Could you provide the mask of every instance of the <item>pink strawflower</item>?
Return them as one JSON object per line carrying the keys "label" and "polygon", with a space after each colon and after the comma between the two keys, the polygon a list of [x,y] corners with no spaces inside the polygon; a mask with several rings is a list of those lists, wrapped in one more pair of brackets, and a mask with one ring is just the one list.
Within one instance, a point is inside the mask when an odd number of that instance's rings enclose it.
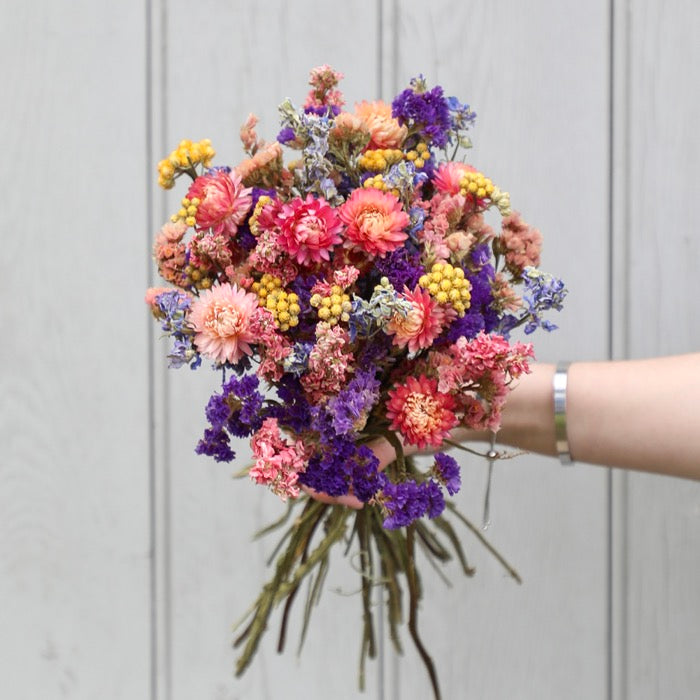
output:
{"label": "pink strawflower", "polygon": [[417,286],[413,292],[407,289],[399,296],[412,304],[412,308],[405,317],[397,312],[387,324],[385,328],[386,333],[394,336],[393,344],[403,348],[407,346],[410,352],[415,353],[421,349],[429,348],[435,339],[442,331],[445,320],[445,311],[430,295],[428,291]]}
{"label": "pink strawflower", "polygon": [[466,164],[454,161],[448,161],[440,165],[437,170],[433,180],[433,184],[439,192],[454,195],[460,194],[461,185],[460,181],[465,172],[476,172],[475,168]]}
{"label": "pink strawflower", "polygon": [[437,380],[427,378],[424,374],[418,377],[408,376],[404,384],[389,392],[389,400],[386,405],[386,416],[391,422],[390,429],[399,431],[408,444],[417,445],[421,450],[428,445],[439,447],[452,429],[458,422],[454,412],[455,401],[452,396],[438,392]]}
{"label": "pink strawflower", "polygon": [[301,439],[289,442],[282,437],[277,420],[273,418],[267,418],[263,423],[261,427],[251,438],[251,446],[256,462],[249,472],[250,478],[256,482],[267,486],[285,502],[288,497],[295,498],[299,497],[298,475],[304,471],[310,454]]}
{"label": "pink strawflower", "polygon": [[279,245],[288,255],[300,265],[307,265],[330,260],[330,251],[342,241],[340,234],[343,228],[343,224],[336,210],[328,204],[323,197],[315,198],[309,193],[305,200],[297,198],[283,205],[276,219],[280,228]]}
{"label": "pink strawflower", "polygon": [[408,133],[406,126],[401,126],[398,121],[392,115],[392,107],[382,101],[368,102],[364,101],[355,105],[355,115],[362,119],[370,132],[371,139],[367,149],[388,148],[398,148],[402,144]]}
{"label": "pink strawflower", "polygon": [[347,224],[346,237],[347,241],[367,254],[381,257],[400,246],[409,237],[404,230],[410,223],[409,217],[403,210],[397,196],[372,188],[354,190],[348,200],[340,207],[339,214],[341,220]]}
{"label": "pink strawflower", "polygon": [[250,355],[252,351],[250,345],[257,340],[250,327],[252,317],[258,305],[257,295],[248,293],[234,285],[224,283],[205,291],[192,304],[189,320],[196,333],[194,343],[203,355],[219,363],[228,362],[235,365],[244,355]]}
{"label": "pink strawflower", "polygon": [[526,266],[538,266],[540,262],[540,256],[542,244],[542,236],[540,232],[523,221],[519,213],[514,212],[502,220],[502,231],[497,241],[496,250],[501,254],[505,255],[505,261],[508,268],[514,275],[520,275]]}
{"label": "pink strawflower", "polygon": [[349,348],[350,339],[346,330],[337,325],[332,326],[324,323],[318,323],[316,330],[316,343],[310,353],[307,371],[301,378],[301,383],[313,404],[324,403],[329,398],[337,394],[345,384],[348,368],[354,357]]}
{"label": "pink strawflower", "polygon": [[235,171],[230,174],[222,170],[218,170],[210,174],[197,177],[188,190],[187,197],[191,200],[195,198],[199,200],[195,217],[197,230],[211,229],[214,233],[225,233],[231,237],[235,236],[239,225],[244,221],[252,202],[251,189],[243,187],[240,176]]}

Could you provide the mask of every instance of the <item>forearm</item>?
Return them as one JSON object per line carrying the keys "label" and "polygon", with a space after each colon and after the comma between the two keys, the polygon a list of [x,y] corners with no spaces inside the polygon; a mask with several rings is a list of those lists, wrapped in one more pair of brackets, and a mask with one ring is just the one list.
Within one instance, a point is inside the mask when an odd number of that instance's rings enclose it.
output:
{"label": "forearm", "polygon": [[[700,480],[700,354],[673,357],[619,362],[582,362],[573,364],[569,370],[567,397],[567,426],[572,459],[580,462],[650,471]],[[532,373],[522,378],[510,397],[503,414],[503,424],[498,436],[499,442],[542,454],[555,455],[554,422],[552,392],[553,365],[541,364],[535,366]]]}

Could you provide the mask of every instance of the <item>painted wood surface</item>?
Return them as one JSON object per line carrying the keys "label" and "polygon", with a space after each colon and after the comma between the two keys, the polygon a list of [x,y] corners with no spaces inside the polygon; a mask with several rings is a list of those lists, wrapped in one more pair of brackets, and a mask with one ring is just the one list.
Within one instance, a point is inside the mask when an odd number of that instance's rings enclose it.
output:
{"label": "painted wood surface", "polygon": [[147,343],[151,331],[144,316],[142,287],[146,271],[145,76],[144,2],[73,1],[69,15],[61,3],[6,0],[1,3],[3,38],[0,48],[3,82],[0,124],[4,147],[0,178],[4,198],[0,266],[2,344],[0,352],[0,696],[21,700],[41,698],[147,698],[150,694],[149,504]]}
{"label": "painted wood surface", "polygon": [[[154,278],[146,260],[154,231],[177,205],[177,193],[159,194],[152,185],[156,162],[182,138],[212,138],[222,163],[239,160],[238,127],[251,110],[260,116],[259,134],[274,139],[277,129],[276,105],[285,97],[302,102],[309,68],[326,62],[343,71],[347,101],[392,97],[417,72],[470,103],[478,114],[471,160],[511,193],[515,206],[545,237],[544,267],[566,278],[571,294],[557,334],[536,339],[540,359],[640,356],[697,350],[700,330],[695,265],[699,250],[692,217],[699,151],[697,131],[700,6],[692,0],[623,0],[510,2],[385,0],[284,2],[128,0],[118,4],[77,0],[67,14],[58,3],[0,0],[1,15],[13,21],[0,50],[5,79],[0,124],[10,152],[0,171],[6,195],[0,287],[11,302],[0,305],[0,326],[7,331],[0,355],[0,695],[26,700],[44,697],[174,700],[355,697],[360,624],[353,563],[338,558],[300,659],[295,655],[299,618],[293,618],[286,655],[275,653],[278,616],[246,676],[235,680],[231,629],[266,578],[271,541],[251,542],[251,534],[281,511],[272,495],[231,478],[232,469],[192,454],[205,420],[203,407],[219,380],[209,369],[166,371],[163,345],[143,310],[141,288]],[[450,588],[426,569],[422,629],[440,670],[444,698],[606,698],[695,698],[700,688],[698,666],[700,493],[698,485],[587,467],[563,470],[552,460],[524,457],[496,466],[489,538],[522,574],[523,586],[515,584],[467,532],[463,538],[478,575],[467,581],[453,568]],[[397,658],[387,643],[369,670],[365,697],[380,700],[429,698],[428,682],[407,637],[405,657]],[[487,470],[478,460],[465,459],[462,509],[478,524]],[[239,444],[241,465],[250,453]]]}
{"label": "painted wood surface", "polygon": [[[623,299],[626,313],[618,329],[620,350],[631,357],[693,352],[700,348],[700,312],[696,303],[700,287],[697,272],[700,249],[693,206],[700,183],[697,165],[700,160],[700,140],[696,126],[700,111],[698,76],[700,69],[700,6],[690,0],[665,3],[629,0],[620,7],[616,37],[627,78],[616,91],[624,121],[619,128],[624,167],[617,169],[616,182],[620,208],[615,235],[626,260],[627,276],[615,291]],[[615,661],[615,695],[621,699],[692,698],[700,696],[700,670],[696,661],[700,655],[700,609],[696,592],[700,589],[700,484],[650,475],[631,474],[619,477],[615,502],[618,507],[614,580],[617,588],[614,622],[618,630]],[[654,396],[648,399],[653,411]]]}

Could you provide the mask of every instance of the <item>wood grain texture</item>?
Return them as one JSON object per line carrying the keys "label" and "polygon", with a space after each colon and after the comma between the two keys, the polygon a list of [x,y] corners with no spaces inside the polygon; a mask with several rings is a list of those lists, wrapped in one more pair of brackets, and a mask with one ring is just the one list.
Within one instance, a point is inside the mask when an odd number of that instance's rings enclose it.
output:
{"label": "wood grain texture", "polygon": [[[609,296],[607,288],[608,245],[607,204],[608,34],[607,3],[518,3],[398,2],[398,72],[401,85],[419,72],[472,105],[478,114],[469,161],[510,192],[514,207],[543,232],[545,245],[542,267],[564,277],[571,291],[565,311],[555,320],[562,328],[556,335],[533,337],[541,360],[606,357]],[[528,457],[497,465],[492,506],[493,523],[488,534],[525,579],[521,588],[505,578],[498,566],[474,543],[468,548],[479,570],[474,580],[464,581],[454,574],[454,589],[446,592],[440,581],[426,571],[426,600],[422,609],[426,639],[440,668],[444,698],[580,698],[605,697],[607,655],[607,479],[604,471],[587,467],[563,470],[555,461]],[[429,697],[429,687],[416,655],[409,651],[396,665],[392,698]],[[471,519],[479,522],[486,471],[478,460],[462,459],[465,484],[459,501]]]}
{"label": "wood grain texture", "polygon": [[[700,140],[696,126],[700,110],[700,92],[697,87],[700,53],[697,38],[700,28],[700,6],[694,2],[648,0],[623,3],[626,10],[618,33],[628,40],[627,81],[625,115],[628,132],[624,192],[627,227],[616,230],[616,236],[626,238],[628,264],[627,287],[619,292],[627,299],[627,350],[631,358],[698,351],[700,344],[700,314],[696,300],[700,288],[697,275],[700,244],[694,232],[695,220],[692,204],[700,184],[697,165],[700,158]],[[617,623],[621,625],[616,690],[618,699],[696,698],[700,689],[700,671],[698,667],[700,614],[696,593],[700,585],[700,484],[646,475],[629,475],[623,482],[625,510],[619,577],[625,582],[625,596]]]}
{"label": "wood grain texture", "polygon": [[5,147],[0,179],[5,198],[2,232],[0,325],[5,335],[0,351],[0,620],[0,687],[4,696],[19,699],[104,697],[130,699],[147,697],[149,690],[148,512],[146,320],[140,289],[145,280],[144,77],[143,2],[74,2],[69,18],[60,4],[48,2],[25,3],[2,1],[5,28],[0,54],[3,71],[3,105],[0,121]]}

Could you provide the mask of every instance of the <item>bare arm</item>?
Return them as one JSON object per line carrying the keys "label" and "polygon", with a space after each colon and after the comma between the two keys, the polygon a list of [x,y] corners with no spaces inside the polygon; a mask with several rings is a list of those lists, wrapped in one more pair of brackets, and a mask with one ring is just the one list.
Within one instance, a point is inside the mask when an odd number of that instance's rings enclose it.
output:
{"label": "bare arm", "polygon": [[[572,456],[575,461],[658,473],[700,480],[700,353],[679,356],[629,361],[575,363],[570,367],[567,394],[567,418],[569,442]],[[510,396],[503,415],[503,424],[498,436],[499,442],[542,454],[555,455],[552,389],[553,365],[541,364],[534,366],[532,374],[523,377]],[[461,429],[455,436],[458,440],[485,438]]]}

